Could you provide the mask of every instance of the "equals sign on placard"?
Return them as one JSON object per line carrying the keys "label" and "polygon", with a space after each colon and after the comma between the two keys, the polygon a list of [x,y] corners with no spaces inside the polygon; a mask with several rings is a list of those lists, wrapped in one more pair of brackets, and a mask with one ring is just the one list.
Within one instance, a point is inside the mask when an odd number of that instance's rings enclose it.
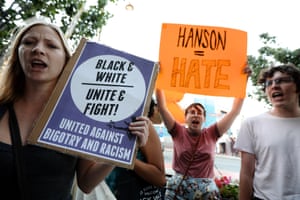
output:
{"label": "equals sign on placard", "polygon": [[194,54],[198,56],[204,56],[204,51],[194,51]]}

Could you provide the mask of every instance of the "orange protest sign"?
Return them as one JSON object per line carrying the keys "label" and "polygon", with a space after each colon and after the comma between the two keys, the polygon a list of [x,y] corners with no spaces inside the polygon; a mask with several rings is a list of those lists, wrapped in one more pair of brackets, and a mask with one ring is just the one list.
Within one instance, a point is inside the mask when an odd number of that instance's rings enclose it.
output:
{"label": "orange protest sign", "polygon": [[167,90],[171,90],[179,92],[201,94],[215,96],[244,97],[246,88],[246,75],[243,71],[247,61],[247,33],[243,31],[234,29],[220,27],[174,24],[166,24],[162,24],[159,58],[160,66],[156,87]]}

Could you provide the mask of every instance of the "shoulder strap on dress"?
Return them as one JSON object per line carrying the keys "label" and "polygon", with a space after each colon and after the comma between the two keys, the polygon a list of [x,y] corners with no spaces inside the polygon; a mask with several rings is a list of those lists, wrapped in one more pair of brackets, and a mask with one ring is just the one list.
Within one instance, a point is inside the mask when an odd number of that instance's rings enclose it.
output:
{"label": "shoulder strap on dress", "polygon": [[7,106],[5,105],[0,105],[0,120],[1,120],[7,109]]}
{"label": "shoulder strap on dress", "polygon": [[29,195],[27,187],[25,170],[23,153],[22,148],[22,143],[18,124],[15,112],[12,104],[9,104],[8,108],[9,114],[9,128],[11,133],[12,147],[14,155],[14,160],[17,172],[19,191],[20,189],[21,200],[26,200],[30,199],[28,195]]}

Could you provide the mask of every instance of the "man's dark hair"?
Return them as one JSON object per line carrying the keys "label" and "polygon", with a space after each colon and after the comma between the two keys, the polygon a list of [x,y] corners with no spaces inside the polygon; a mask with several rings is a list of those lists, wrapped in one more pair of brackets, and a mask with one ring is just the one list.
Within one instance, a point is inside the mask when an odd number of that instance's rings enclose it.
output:
{"label": "man's dark hair", "polygon": [[288,75],[292,77],[295,83],[297,88],[297,92],[299,92],[300,90],[300,71],[295,65],[291,64],[288,64],[284,65],[280,65],[272,67],[269,68],[262,71],[261,72],[259,76],[259,78],[257,82],[258,84],[263,86],[262,90],[263,89],[265,92],[266,87],[265,85],[267,78],[272,78],[275,72],[280,72]]}
{"label": "man's dark hair", "polygon": [[195,107],[198,111],[200,106],[203,110],[205,112],[203,114],[205,118],[206,116],[206,111],[204,106],[200,103],[193,103],[189,105],[185,110],[185,116],[186,116],[190,108],[194,107],[194,109]]}
{"label": "man's dark hair", "polygon": [[[292,77],[296,85],[296,92],[299,92],[300,90],[300,69],[298,68],[293,64],[283,64],[285,65],[272,66],[267,69],[261,71],[259,77],[258,81],[257,83],[262,86],[263,91],[267,90],[266,89],[266,85],[265,84],[267,79],[273,77],[274,73],[276,72],[280,72],[288,75]],[[300,95],[299,97],[299,106],[300,104]]]}

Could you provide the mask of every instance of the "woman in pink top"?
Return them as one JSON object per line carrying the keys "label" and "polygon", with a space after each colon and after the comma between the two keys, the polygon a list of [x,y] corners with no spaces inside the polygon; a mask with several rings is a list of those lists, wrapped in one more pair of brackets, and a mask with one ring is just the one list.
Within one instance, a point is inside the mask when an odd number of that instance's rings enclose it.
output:
{"label": "woman in pink top", "polygon": [[176,173],[167,181],[166,194],[165,199],[168,200],[178,199],[182,200],[197,199],[220,199],[219,191],[214,181],[214,168],[215,148],[217,140],[224,133],[228,130],[240,112],[243,103],[243,99],[239,98],[234,99],[233,105],[231,111],[226,114],[221,120],[206,128],[201,128],[206,118],[206,112],[204,106],[199,103],[194,103],[187,107],[185,111],[185,117],[186,127],[178,123],[167,108],[164,93],[162,90],[156,89],[156,96],[159,110],[165,125],[173,139],[173,168]]}

